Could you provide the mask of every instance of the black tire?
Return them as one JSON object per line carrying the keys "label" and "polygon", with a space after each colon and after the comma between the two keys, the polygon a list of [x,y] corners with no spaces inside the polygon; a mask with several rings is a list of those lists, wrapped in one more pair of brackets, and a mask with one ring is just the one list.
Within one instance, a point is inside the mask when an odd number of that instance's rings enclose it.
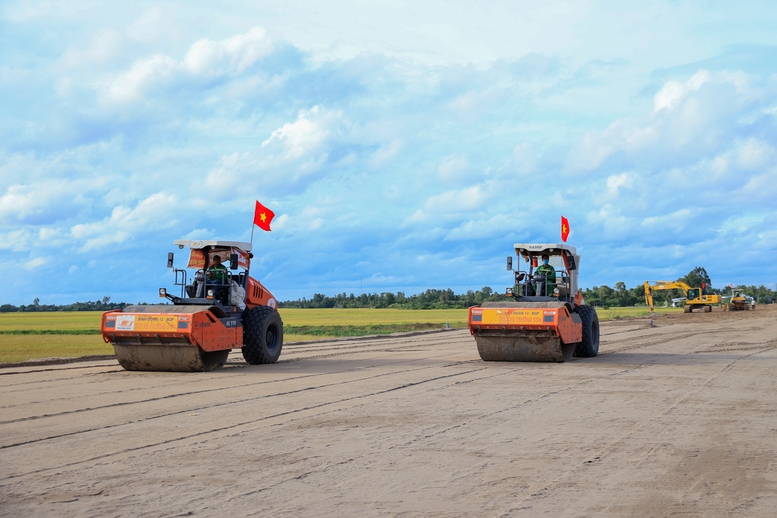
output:
{"label": "black tire", "polygon": [[594,357],[598,355],[600,333],[599,330],[599,321],[597,313],[592,306],[582,305],[575,308],[574,312],[578,314],[582,321],[582,341],[575,346],[574,357]]}
{"label": "black tire", "polygon": [[243,311],[243,328],[244,332],[242,352],[244,358],[249,364],[253,365],[273,363],[277,361],[281,353],[283,340],[283,324],[279,314],[275,309],[267,306],[258,306]]}

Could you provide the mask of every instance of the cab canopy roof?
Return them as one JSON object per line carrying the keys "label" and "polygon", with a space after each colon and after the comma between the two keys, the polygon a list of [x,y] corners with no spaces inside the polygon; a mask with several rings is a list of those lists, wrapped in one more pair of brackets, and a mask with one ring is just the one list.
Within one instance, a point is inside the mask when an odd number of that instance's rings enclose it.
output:
{"label": "cab canopy roof", "polygon": [[218,240],[176,240],[173,242],[181,248],[188,247],[192,249],[201,249],[209,247],[222,248],[236,248],[245,252],[250,252],[252,249],[252,244],[247,242],[226,241]]}
{"label": "cab canopy roof", "polygon": [[561,256],[563,252],[576,256],[576,248],[573,246],[565,244],[552,243],[532,244],[519,243],[514,245],[516,254],[524,256],[533,256],[546,254],[552,256],[554,255]]}

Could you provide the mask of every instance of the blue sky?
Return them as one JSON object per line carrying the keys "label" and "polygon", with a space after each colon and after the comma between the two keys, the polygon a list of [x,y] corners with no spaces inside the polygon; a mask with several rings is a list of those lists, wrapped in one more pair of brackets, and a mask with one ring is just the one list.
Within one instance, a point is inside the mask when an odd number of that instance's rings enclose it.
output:
{"label": "blue sky", "polygon": [[272,232],[255,231],[253,273],[281,300],[324,294],[397,291],[413,294],[429,288],[452,288],[458,293],[488,285],[500,291],[512,281],[503,266],[515,242],[558,242],[560,214],[570,219],[570,241],[581,254],[581,286],[676,279],[697,266],[705,266],[714,284],[777,284],[777,31],[777,4],[765,1],[658,1],[635,6],[620,1],[474,2],[333,1],[243,2],[10,2],[0,4],[0,264],[4,276],[0,304],[65,303],[110,297],[115,301],[155,301],[157,288],[173,284],[165,256],[180,238],[249,240],[255,199],[276,211]]}

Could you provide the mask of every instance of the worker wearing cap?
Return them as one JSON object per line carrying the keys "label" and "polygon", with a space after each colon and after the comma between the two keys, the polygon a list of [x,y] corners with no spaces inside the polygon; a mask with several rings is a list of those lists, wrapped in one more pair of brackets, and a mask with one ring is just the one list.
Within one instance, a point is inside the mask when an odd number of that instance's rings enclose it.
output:
{"label": "worker wearing cap", "polygon": [[[535,275],[544,275],[546,281],[544,284],[546,293],[544,294],[536,293],[541,296],[541,295],[552,296],[556,280],[555,268],[549,264],[549,255],[544,254],[541,256],[542,262],[535,271]],[[537,289],[535,285],[535,291]]]}
{"label": "worker wearing cap", "polygon": [[225,266],[221,263],[221,259],[219,255],[214,255],[212,259],[213,265],[208,268],[207,275],[209,281],[217,282],[222,284],[226,282],[227,278],[227,270]]}

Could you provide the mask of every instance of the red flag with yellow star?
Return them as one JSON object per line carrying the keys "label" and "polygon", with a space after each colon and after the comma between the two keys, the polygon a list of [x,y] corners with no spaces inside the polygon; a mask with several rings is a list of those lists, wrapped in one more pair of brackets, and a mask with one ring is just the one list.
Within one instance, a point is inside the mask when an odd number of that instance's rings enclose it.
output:
{"label": "red flag with yellow star", "polygon": [[561,237],[563,242],[566,242],[570,231],[569,224],[568,220],[562,214],[561,219]]}
{"label": "red flag with yellow star", "polygon": [[255,213],[254,218],[254,224],[263,230],[267,231],[271,231],[270,224],[274,216],[274,212],[269,209],[265,207],[258,201],[256,201]]}

